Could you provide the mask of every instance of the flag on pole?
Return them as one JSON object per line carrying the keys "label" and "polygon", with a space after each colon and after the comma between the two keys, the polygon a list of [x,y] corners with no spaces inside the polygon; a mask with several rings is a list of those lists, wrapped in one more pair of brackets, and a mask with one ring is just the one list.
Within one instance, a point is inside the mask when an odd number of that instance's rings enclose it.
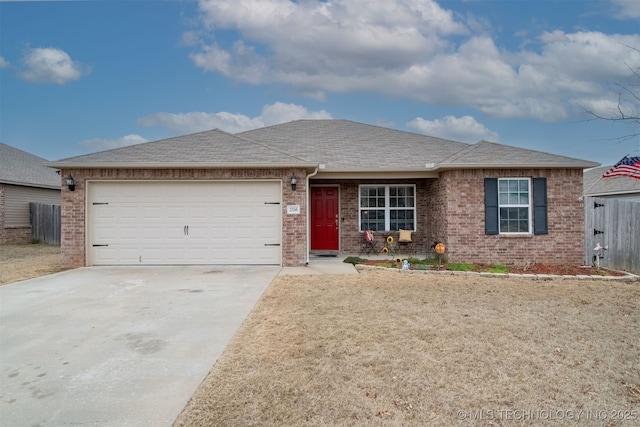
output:
{"label": "flag on pole", "polygon": [[635,178],[640,179],[640,156],[630,157],[626,156],[617,163],[610,169],[601,176],[604,178],[619,176],[627,176]]}

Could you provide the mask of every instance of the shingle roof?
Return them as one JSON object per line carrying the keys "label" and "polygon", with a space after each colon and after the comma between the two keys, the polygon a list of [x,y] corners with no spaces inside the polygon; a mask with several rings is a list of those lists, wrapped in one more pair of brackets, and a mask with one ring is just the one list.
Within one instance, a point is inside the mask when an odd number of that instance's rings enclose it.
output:
{"label": "shingle roof", "polygon": [[480,141],[453,155],[443,161],[439,164],[440,168],[455,168],[486,167],[499,168],[514,167],[521,168],[525,167],[566,168],[583,168],[597,166],[598,163],[532,150],[484,141]]}
{"label": "shingle roof", "polygon": [[482,141],[475,145],[345,120],[296,120],[288,123],[261,128],[232,135],[219,130],[214,130],[65,159],[50,163],[52,167],[260,167],[290,166],[313,167],[320,165],[324,172],[377,172],[434,171],[439,169],[493,167],[530,167],[587,168],[597,166],[597,163]]}
{"label": "shingle roof", "polygon": [[61,187],[61,179],[54,169],[44,166],[47,160],[5,144],[0,142],[0,182],[3,183],[56,189]]}
{"label": "shingle roof", "polygon": [[208,131],[150,142],[59,160],[51,163],[52,167],[158,167],[162,168],[171,167],[244,167],[307,166],[306,162],[290,155],[238,136],[233,135],[220,130],[215,129]]}
{"label": "shingle roof", "polygon": [[583,177],[584,195],[589,196],[616,195],[640,193],[640,179],[622,176],[611,177],[602,179],[602,175],[614,165],[609,165],[590,169],[585,171]]}
{"label": "shingle roof", "polygon": [[425,170],[427,164],[436,164],[455,153],[468,147],[469,144],[344,120],[298,120],[289,123],[243,132],[238,135],[275,147],[308,161],[325,165],[325,171],[402,171]]}

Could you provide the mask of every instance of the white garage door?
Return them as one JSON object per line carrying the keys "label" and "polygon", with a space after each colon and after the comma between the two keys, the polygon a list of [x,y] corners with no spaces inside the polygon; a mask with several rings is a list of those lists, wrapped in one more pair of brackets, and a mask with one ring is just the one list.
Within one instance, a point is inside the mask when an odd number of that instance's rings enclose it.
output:
{"label": "white garage door", "polygon": [[281,184],[277,182],[240,181],[236,182],[164,182],[93,182],[89,184],[87,214],[88,227],[87,256],[89,265],[237,264],[281,264]]}

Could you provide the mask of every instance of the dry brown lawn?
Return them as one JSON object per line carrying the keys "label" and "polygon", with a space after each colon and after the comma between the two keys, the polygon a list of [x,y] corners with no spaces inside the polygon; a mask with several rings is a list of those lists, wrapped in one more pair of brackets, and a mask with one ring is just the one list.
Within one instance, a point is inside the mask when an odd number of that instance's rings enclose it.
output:
{"label": "dry brown lawn", "polygon": [[43,244],[12,244],[8,245],[0,245],[0,285],[11,283],[61,271],[61,262],[60,247]]}
{"label": "dry brown lawn", "polygon": [[516,426],[636,426],[640,425],[640,282],[560,280],[539,280],[427,274],[408,274],[385,270],[369,270],[353,276],[280,276],[273,282],[176,421],[175,426],[337,426],[370,425],[399,426],[476,426],[493,425]]}

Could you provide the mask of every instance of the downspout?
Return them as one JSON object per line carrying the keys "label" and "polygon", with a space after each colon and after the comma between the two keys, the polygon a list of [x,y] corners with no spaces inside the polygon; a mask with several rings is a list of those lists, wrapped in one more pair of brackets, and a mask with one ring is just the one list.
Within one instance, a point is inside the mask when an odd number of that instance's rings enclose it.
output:
{"label": "downspout", "polygon": [[311,233],[310,219],[311,215],[310,210],[310,178],[315,176],[319,172],[319,167],[316,167],[314,173],[307,175],[306,180],[306,205],[307,223],[306,242],[307,248],[306,265],[308,265],[310,260],[310,231]]}

